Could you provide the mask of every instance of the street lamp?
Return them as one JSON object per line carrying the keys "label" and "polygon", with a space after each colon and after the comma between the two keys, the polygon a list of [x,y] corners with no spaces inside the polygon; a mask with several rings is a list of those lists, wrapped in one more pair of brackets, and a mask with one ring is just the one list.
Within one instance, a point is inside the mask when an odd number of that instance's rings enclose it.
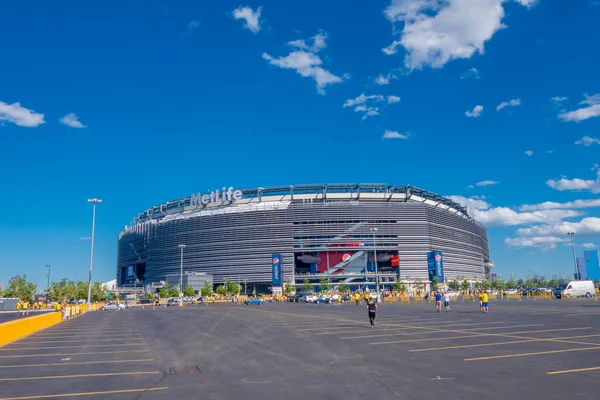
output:
{"label": "street lamp", "polygon": [[576,275],[576,280],[579,280],[580,278],[580,274],[579,269],[577,264],[576,255],[574,247],[574,239],[573,237],[575,233],[573,232],[566,233],[570,238],[572,246],[572,250],[574,263]]}
{"label": "street lamp", "polygon": [[49,292],[50,280],[51,265],[50,264],[46,264],[46,268],[48,268],[47,279],[47,288],[46,292],[48,293]]}
{"label": "street lamp", "polygon": [[375,270],[376,290],[377,298],[377,302],[381,301],[380,300],[380,291],[379,284],[378,269],[377,256],[376,249],[375,232],[378,231],[378,228],[370,228],[371,233],[372,231],[373,238],[374,256]]}
{"label": "street lamp", "polygon": [[181,251],[180,262],[180,280],[179,289],[180,305],[182,308],[183,304],[183,289],[182,285],[183,269],[183,254],[184,248],[187,246],[184,244],[179,244],[178,247],[179,247]]}
{"label": "street lamp", "polygon": [[93,256],[94,248],[95,226],[95,220],[96,206],[98,203],[102,203],[102,200],[94,198],[92,199],[88,199],[87,202],[93,204],[92,228],[91,245],[90,255],[89,276],[88,285],[87,308],[88,311],[91,311],[91,299],[92,277]]}
{"label": "street lamp", "polygon": [[247,296],[247,280],[248,279],[244,278],[244,288],[245,296]]}

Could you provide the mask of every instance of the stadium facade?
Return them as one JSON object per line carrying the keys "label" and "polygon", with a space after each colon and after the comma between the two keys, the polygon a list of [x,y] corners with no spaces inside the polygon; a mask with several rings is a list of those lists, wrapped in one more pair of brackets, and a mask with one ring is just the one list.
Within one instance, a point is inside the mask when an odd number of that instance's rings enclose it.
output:
{"label": "stadium facade", "polygon": [[141,213],[119,234],[116,278],[119,286],[131,285],[135,279],[146,284],[164,281],[167,274],[178,273],[183,263],[183,270],[211,274],[216,285],[229,279],[263,291],[274,282],[275,261],[281,269],[281,280],[299,285],[308,281],[316,286],[325,277],[330,283],[357,285],[372,282],[375,266],[383,284],[399,279],[406,281],[429,281],[437,264],[439,278],[448,281],[456,279],[474,281],[489,279],[491,267],[487,230],[470,215],[469,210],[448,198],[411,186],[390,186],[382,184],[329,184],[285,186],[245,189],[224,188],[208,193],[195,193],[188,197],[158,205]]}

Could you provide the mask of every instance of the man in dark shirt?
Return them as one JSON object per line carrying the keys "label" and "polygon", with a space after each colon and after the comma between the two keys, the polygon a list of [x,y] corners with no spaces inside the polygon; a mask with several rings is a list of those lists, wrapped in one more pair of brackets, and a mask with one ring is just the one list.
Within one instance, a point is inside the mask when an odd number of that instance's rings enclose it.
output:
{"label": "man in dark shirt", "polygon": [[442,300],[442,296],[440,292],[436,291],[435,294],[436,306],[437,312],[441,312]]}
{"label": "man in dark shirt", "polygon": [[367,302],[367,306],[366,306],[368,311],[370,323],[371,327],[374,327],[374,321],[375,323],[377,309],[378,307],[376,302],[375,299],[369,298]]}

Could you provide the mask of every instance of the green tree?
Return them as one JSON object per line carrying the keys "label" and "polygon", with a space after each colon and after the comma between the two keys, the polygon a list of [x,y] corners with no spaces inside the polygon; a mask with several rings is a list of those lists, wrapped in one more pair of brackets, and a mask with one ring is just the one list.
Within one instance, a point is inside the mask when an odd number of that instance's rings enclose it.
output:
{"label": "green tree", "polygon": [[179,297],[179,287],[177,286],[172,286],[169,290],[169,297],[170,297],[174,298]]}
{"label": "green tree", "polygon": [[463,280],[460,285],[462,290],[469,290],[470,286],[470,284],[467,280]]}
{"label": "green tree", "polygon": [[158,293],[160,298],[165,298],[169,297],[169,284],[165,282],[164,286],[161,288],[160,288]]}
{"label": "green tree", "polygon": [[221,285],[216,288],[216,293],[222,296],[226,295],[227,294],[227,290],[226,290],[225,286]]}
{"label": "green tree", "polygon": [[201,296],[204,297],[210,297],[212,294],[213,289],[211,284],[207,281],[204,285],[201,290]]}
{"label": "green tree", "polygon": [[406,290],[406,286],[403,281],[397,280],[392,284],[392,288],[394,291],[401,292],[402,292]]}
{"label": "green tree", "polygon": [[544,288],[549,286],[549,281],[543,276],[539,276],[537,281],[538,287]]}
{"label": "green tree", "polygon": [[491,282],[487,280],[481,282],[481,288],[484,290],[489,290],[491,287]]}
{"label": "green tree", "polygon": [[432,290],[437,290],[439,285],[441,282],[439,278],[437,276],[433,276],[431,279],[431,284],[430,286]]}
{"label": "green tree", "polygon": [[344,283],[343,283],[338,286],[338,291],[341,293],[348,292],[350,290],[350,286],[348,284]]}
{"label": "green tree", "polygon": [[296,289],[293,284],[292,281],[286,281],[284,284],[284,292],[289,295],[294,293],[296,290]]}
{"label": "green tree", "polygon": [[460,288],[460,284],[459,283],[456,279],[452,281],[449,284],[450,289],[454,290],[458,290]]}
{"label": "green tree", "polygon": [[195,292],[193,287],[188,285],[188,286],[185,287],[183,291],[184,296],[188,297],[192,297],[195,296]]}
{"label": "green tree", "polygon": [[509,289],[515,289],[517,286],[517,282],[513,279],[512,278],[506,282],[506,287]]}
{"label": "green tree", "polygon": [[496,279],[493,283],[493,288],[496,289],[502,289],[506,286],[505,282],[501,279]]}
{"label": "green tree", "polygon": [[145,295],[147,299],[151,299],[153,298],[153,294],[151,292],[147,292]]}
{"label": "green tree", "polygon": [[311,292],[313,291],[313,287],[309,280],[308,279],[304,279],[302,287],[302,290],[305,292]]}
{"label": "green tree", "polygon": [[320,281],[319,288],[321,292],[326,292],[330,290],[331,288],[330,284],[328,282],[327,278],[322,278]]}
{"label": "green tree", "polygon": [[228,294],[237,295],[241,292],[241,285],[237,283],[231,283],[229,286]]}
{"label": "green tree", "polygon": [[528,288],[536,288],[537,286],[537,280],[532,279],[534,278],[530,278],[525,281],[525,286]]}
{"label": "green tree", "polygon": [[21,276],[19,275],[15,276],[10,279],[7,287],[4,291],[4,297],[12,297],[29,300],[33,299],[37,289],[37,285],[31,282],[27,282],[25,274]]}

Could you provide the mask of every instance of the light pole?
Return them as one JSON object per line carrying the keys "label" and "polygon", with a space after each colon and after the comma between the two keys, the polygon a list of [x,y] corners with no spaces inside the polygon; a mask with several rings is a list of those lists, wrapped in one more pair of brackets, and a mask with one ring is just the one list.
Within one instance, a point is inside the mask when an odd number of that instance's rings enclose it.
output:
{"label": "light pole", "polygon": [[248,279],[244,278],[244,289],[245,295],[247,298],[247,280]]}
{"label": "light pole", "polygon": [[76,278],[76,285],[75,296],[76,304],[79,305],[78,292],[79,288],[78,283],[79,283],[79,279],[77,275]]}
{"label": "light pole", "polygon": [[94,198],[92,199],[88,199],[87,202],[93,204],[92,228],[91,245],[90,255],[89,276],[88,285],[87,308],[88,311],[91,311],[91,299],[92,277],[93,256],[94,248],[95,226],[95,220],[96,206],[98,203],[102,203],[102,200]]}
{"label": "light pole", "polygon": [[574,263],[576,275],[576,280],[579,280],[580,278],[580,274],[579,269],[577,263],[575,250],[574,245],[574,239],[573,237],[575,233],[573,232],[566,233],[570,238],[572,246],[572,250]]}
{"label": "light pole", "polygon": [[375,276],[376,286],[377,302],[381,301],[380,300],[380,291],[379,284],[378,269],[377,256],[376,249],[376,245],[375,232],[378,231],[378,228],[370,228],[371,233],[372,231],[373,239],[374,254]]}
{"label": "light pole", "polygon": [[47,286],[46,295],[49,292],[50,280],[51,265],[50,264],[46,264],[46,268],[48,268],[47,279]]}
{"label": "light pole", "polygon": [[183,254],[184,248],[187,246],[184,244],[179,244],[178,247],[179,247],[181,251],[180,260],[180,280],[179,284],[180,304],[181,308],[183,305],[183,295],[182,297],[183,291],[182,281],[183,273]]}

